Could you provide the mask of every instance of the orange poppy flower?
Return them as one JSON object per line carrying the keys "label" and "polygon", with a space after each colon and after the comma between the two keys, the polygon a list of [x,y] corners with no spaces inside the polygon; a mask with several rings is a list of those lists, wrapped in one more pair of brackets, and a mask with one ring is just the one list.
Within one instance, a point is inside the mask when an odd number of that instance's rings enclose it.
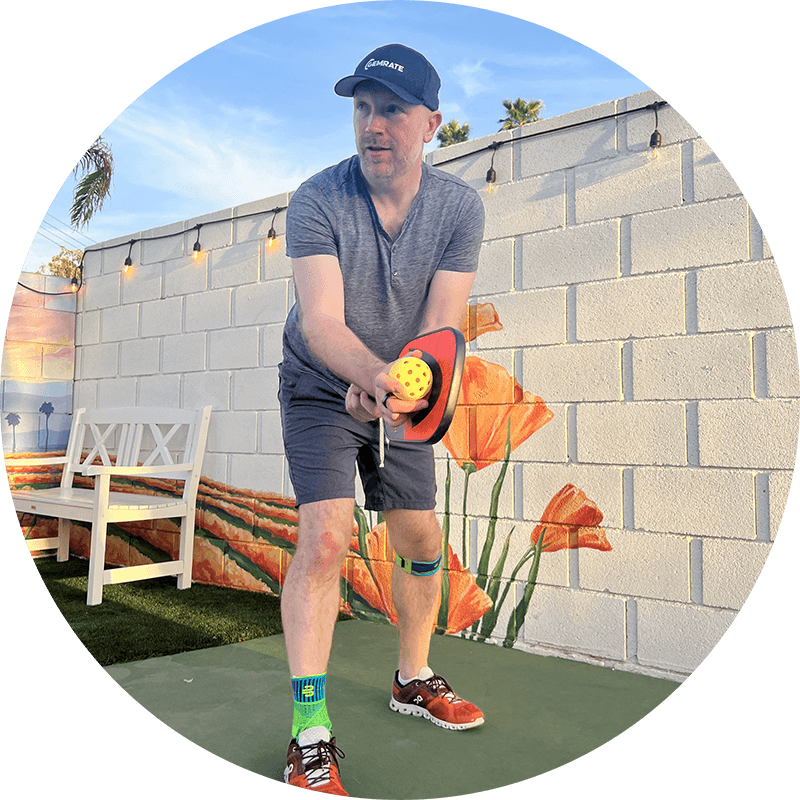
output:
{"label": "orange poppy flower", "polygon": [[[391,579],[394,565],[392,561],[382,560],[384,553],[392,552],[388,542],[388,534],[385,523],[381,523],[366,536],[366,553],[360,558],[353,558],[351,575],[348,579],[356,593],[373,608],[383,613],[392,624],[397,625],[398,620],[392,597]],[[453,551],[449,548],[449,597],[447,633],[454,633],[469,627],[492,606],[491,600],[477,585],[474,576],[462,566]],[[365,555],[370,561],[369,568],[363,559]]]}
{"label": "orange poppy flower", "polygon": [[549,502],[542,517],[542,521],[535,527],[531,535],[531,544],[536,545],[540,536],[544,534],[542,551],[553,552],[564,549],[575,549],[583,547],[606,551],[612,550],[603,528],[599,526],[604,516],[595,503],[587,498],[586,493],[567,483]]}
{"label": "orange poppy flower", "polygon": [[495,307],[490,303],[478,303],[474,305],[468,305],[461,319],[460,328],[466,342],[472,341],[482,334],[493,331],[499,331],[503,329]]}
{"label": "orange poppy flower", "polygon": [[509,421],[511,425],[511,450],[515,449],[554,417],[541,398],[523,390],[519,383],[501,366],[470,356],[465,361],[458,404],[451,426],[442,441],[459,465],[470,462],[479,470],[504,458]]}

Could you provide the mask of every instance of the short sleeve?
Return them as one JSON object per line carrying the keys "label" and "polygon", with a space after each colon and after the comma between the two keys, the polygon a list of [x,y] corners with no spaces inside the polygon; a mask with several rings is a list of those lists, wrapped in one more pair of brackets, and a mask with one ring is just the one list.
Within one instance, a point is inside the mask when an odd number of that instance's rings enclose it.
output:
{"label": "short sleeve", "polygon": [[455,226],[437,269],[446,271],[467,272],[477,272],[481,244],[483,239],[485,219],[485,213],[483,203],[479,195],[473,188],[465,193],[459,208]]}
{"label": "short sleeve", "polygon": [[334,232],[333,215],[317,187],[310,183],[304,183],[299,187],[290,200],[287,211],[286,230],[287,255],[292,258],[298,258],[316,255],[331,255],[338,257],[338,243]]}

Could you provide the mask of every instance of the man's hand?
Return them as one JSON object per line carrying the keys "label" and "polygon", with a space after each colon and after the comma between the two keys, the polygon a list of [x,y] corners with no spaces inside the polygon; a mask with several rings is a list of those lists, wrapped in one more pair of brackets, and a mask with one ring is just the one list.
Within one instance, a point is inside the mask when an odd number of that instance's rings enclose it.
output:
{"label": "man's hand", "polygon": [[[346,407],[349,414],[359,422],[366,423],[382,417],[392,428],[397,428],[408,422],[412,414],[428,406],[427,400],[405,401],[395,397],[393,393],[402,389],[401,384],[389,374],[389,364],[386,364],[375,376],[371,394],[353,383],[349,388],[346,399]],[[413,351],[407,355],[421,357],[421,351]]]}

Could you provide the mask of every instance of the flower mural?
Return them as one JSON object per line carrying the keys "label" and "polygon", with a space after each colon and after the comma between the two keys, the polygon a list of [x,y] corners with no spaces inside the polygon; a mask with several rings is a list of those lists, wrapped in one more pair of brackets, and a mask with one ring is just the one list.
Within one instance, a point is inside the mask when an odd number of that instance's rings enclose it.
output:
{"label": "flower mural", "polygon": [[[606,552],[612,548],[601,525],[603,513],[584,491],[568,483],[552,497],[527,540],[527,548],[511,571],[505,568],[515,531],[513,527],[495,555],[499,502],[513,452],[555,417],[542,398],[524,388],[502,367],[473,355],[466,357],[456,416],[442,443],[448,454],[444,489],[442,593],[434,631],[443,634],[459,634],[483,641],[492,638],[510,647],[517,639],[532,599],[542,555],[566,549],[589,548]],[[198,491],[193,581],[279,595],[296,546],[298,519],[294,499],[270,492],[245,490],[203,478]],[[357,618],[398,624],[392,597],[394,559],[386,524],[380,514],[375,521],[356,505],[353,533],[341,580],[341,610]],[[470,476],[495,464],[498,470],[489,498],[487,525],[475,569],[471,571],[449,544],[455,514],[451,514],[452,462],[459,466],[465,475],[461,505],[461,555],[467,554],[467,504]],[[121,523],[109,527],[108,563],[130,564],[172,559],[177,556],[178,526],[171,520],[153,520],[150,525]],[[468,341],[503,328],[494,306],[488,303],[473,305],[465,312],[462,328]],[[58,467],[13,467],[13,457],[6,462],[11,485],[39,486],[54,485],[60,480]],[[116,491],[179,493],[174,481],[116,479],[113,486]],[[76,553],[88,555],[90,529],[83,523],[72,523],[71,546]],[[504,631],[496,631],[500,613],[518,595]],[[53,406],[47,401],[38,410],[49,418]],[[5,417],[11,427],[17,423],[16,414]],[[91,479],[76,477],[81,485]]]}

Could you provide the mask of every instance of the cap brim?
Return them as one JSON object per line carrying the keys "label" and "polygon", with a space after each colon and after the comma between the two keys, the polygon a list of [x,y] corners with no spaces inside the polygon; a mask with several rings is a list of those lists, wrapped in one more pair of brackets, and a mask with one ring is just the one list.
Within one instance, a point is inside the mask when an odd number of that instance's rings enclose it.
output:
{"label": "cap brim", "polygon": [[380,84],[406,102],[416,105],[424,105],[420,99],[413,96],[401,87],[389,81],[374,77],[365,78],[364,76],[347,76],[336,83],[334,87],[334,91],[337,95],[345,97],[352,97],[358,84],[367,81],[374,82]]}

